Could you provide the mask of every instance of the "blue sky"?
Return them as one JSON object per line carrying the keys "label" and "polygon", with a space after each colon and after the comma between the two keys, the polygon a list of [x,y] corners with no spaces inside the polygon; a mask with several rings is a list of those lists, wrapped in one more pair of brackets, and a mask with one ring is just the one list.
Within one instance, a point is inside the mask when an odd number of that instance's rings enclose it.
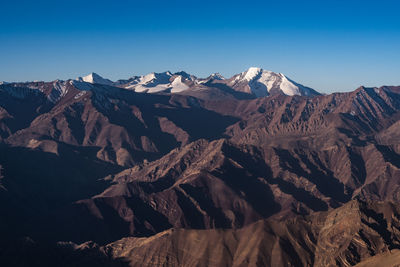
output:
{"label": "blue sky", "polygon": [[361,86],[400,85],[400,20],[398,16],[400,5],[397,1],[343,1],[339,0],[311,1],[207,1],[122,1],[76,1],[40,1],[2,0],[0,11],[0,80],[13,81],[68,79],[94,72],[113,80],[153,72],[184,70],[201,78],[217,71],[227,77],[253,66],[284,73],[293,80],[323,92],[349,91]]}

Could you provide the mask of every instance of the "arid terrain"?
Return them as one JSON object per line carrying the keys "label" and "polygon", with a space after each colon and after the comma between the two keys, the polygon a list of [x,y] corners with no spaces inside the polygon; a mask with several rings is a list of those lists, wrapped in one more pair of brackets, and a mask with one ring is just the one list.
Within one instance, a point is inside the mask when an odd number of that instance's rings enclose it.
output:
{"label": "arid terrain", "polygon": [[358,266],[400,266],[400,87],[358,88],[350,92],[325,95],[291,80],[284,75],[255,68],[250,69],[227,79],[217,74],[201,79],[185,73],[154,73],[114,82],[93,74],[73,80],[45,82],[0,83],[0,261],[7,266]]}

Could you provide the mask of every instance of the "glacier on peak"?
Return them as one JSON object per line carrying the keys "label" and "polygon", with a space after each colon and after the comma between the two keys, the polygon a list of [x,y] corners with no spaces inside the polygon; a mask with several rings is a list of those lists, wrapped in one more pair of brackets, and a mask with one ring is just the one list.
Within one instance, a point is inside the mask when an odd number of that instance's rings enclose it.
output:
{"label": "glacier on peak", "polygon": [[264,71],[260,68],[256,67],[250,67],[247,71],[243,73],[244,75],[244,79],[247,79],[245,80],[250,81],[257,77],[260,73],[260,72]]}
{"label": "glacier on peak", "polygon": [[95,84],[112,85],[113,85],[113,82],[111,80],[107,79],[104,78],[97,74],[93,72],[88,75],[83,77],[80,77],[76,79],[77,81],[90,83]]}
{"label": "glacier on peak", "polygon": [[184,91],[188,89],[189,89],[189,85],[188,87],[182,80],[182,76],[177,76],[173,81],[171,84],[171,93],[175,93]]}
{"label": "glacier on peak", "polygon": [[277,73],[270,71],[257,67],[250,67],[248,70],[236,75],[232,77],[229,83],[234,89],[252,94],[258,97],[264,97],[269,95],[272,93],[282,93],[289,96],[300,95],[316,95],[319,93],[312,89],[304,86],[300,84],[294,82],[281,73]]}

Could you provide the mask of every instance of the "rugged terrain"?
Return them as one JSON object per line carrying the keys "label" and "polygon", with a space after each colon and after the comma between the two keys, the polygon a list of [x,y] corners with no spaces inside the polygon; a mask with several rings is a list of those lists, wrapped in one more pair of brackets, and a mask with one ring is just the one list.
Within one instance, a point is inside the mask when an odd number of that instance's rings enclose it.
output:
{"label": "rugged terrain", "polygon": [[240,229],[212,229],[208,230],[170,229],[149,237],[127,237],[103,246],[89,241],[79,245],[69,242],[60,242],[51,246],[38,243],[30,239],[22,239],[8,245],[0,255],[5,263],[35,266],[52,265],[63,266],[203,266],[341,266],[398,266],[399,261],[400,235],[399,206],[388,202],[367,202],[352,200],[341,207],[327,212],[318,212],[308,216],[296,216],[283,222],[267,219],[258,221]]}
{"label": "rugged terrain", "polygon": [[[400,87],[359,88],[352,92],[323,95],[312,89],[294,82],[283,75],[256,68],[251,69],[227,79],[217,74],[202,80],[186,73],[155,73],[114,82],[94,74],[74,80],[46,82],[6,83],[0,85],[0,230],[1,237],[0,258],[12,265],[23,265],[24,261],[15,256],[22,253],[38,264],[54,265],[54,261],[80,264],[152,266],[343,266],[370,264],[380,256],[368,257],[392,251],[394,260],[399,250],[398,207],[400,178]],[[46,262],[40,260],[45,251],[52,251]]]}

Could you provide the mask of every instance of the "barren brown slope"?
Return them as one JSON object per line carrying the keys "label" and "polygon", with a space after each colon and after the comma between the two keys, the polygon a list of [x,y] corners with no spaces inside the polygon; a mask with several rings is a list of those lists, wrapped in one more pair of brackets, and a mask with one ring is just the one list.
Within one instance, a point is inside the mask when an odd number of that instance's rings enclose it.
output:
{"label": "barren brown slope", "polygon": [[280,146],[286,148],[293,146],[302,145],[318,149],[336,144],[347,144],[368,140],[378,132],[390,126],[399,119],[400,97],[396,89],[391,87],[375,88],[362,88],[349,93],[340,93],[310,98],[296,96],[292,97],[282,96],[277,96],[247,101],[240,101],[233,105],[219,105],[209,102],[210,108],[224,114],[234,114],[242,119],[226,131],[237,142],[259,145]]}
{"label": "barren brown slope", "polygon": [[392,267],[396,267],[400,266],[400,250],[396,249],[388,252],[382,253],[367,259],[356,265],[354,266],[357,267],[373,267],[377,266]]}
{"label": "barren brown slope", "polygon": [[53,104],[45,98],[38,90],[34,90],[26,87],[13,86],[9,85],[0,85],[0,141],[5,139],[17,131],[25,128],[38,116],[48,111]]}
{"label": "barren brown slope", "polygon": [[[0,86],[0,92],[19,108],[34,101],[25,111],[18,113],[0,100],[1,111],[0,124],[4,138],[0,150],[1,178],[0,205],[2,232],[15,236],[30,236],[35,239],[82,242],[90,240],[105,244],[127,236],[151,236],[173,227],[194,229],[237,228],[248,226],[261,219],[270,218],[285,220],[294,216],[332,210],[356,199],[379,201],[386,200],[397,202],[399,198],[400,160],[397,130],[400,106],[399,89],[394,87],[360,88],[353,92],[311,98],[279,96],[240,100],[230,97],[222,100],[200,99],[191,96],[162,94],[157,95],[139,94],[110,86],[92,85],[90,90],[80,90],[71,84],[61,99],[57,94],[59,83],[34,83],[10,92],[10,87]],[[365,252],[355,253],[349,250],[333,257],[343,266],[345,261],[354,262]],[[309,255],[333,255],[329,244],[321,243],[318,248],[326,248],[328,252],[313,252]],[[374,215],[366,215],[368,220],[372,216],[376,222],[370,228],[386,227],[385,222]],[[315,257],[314,261],[329,264],[332,259]],[[278,245],[276,254],[290,253]],[[389,233],[376,230],[382,238],[387,238]],[[375,236],[369,244],[375,249]],[[327,229],[333,229],[334,224],[327,224]],[[131,167],[121,172],[122,167]]]}
{"label": "barren brown slope", "polygon": [[393,204],[384,202],[374,203],[351,201],[343,206],[329,212],[317,213],[311,216],[295,218],[279,223],[272,220],[260,221],[242,229],[236,230],[169,230],[149,238],[126,238],[108,245],[104,248],[112,257],[125,259],[133,266],[322,266],[351,266],[376,254],[400,248],[400,234],[399,207]]}
{"label": "barren brown slope", "polygon": [[[170,227],[203,228],[234,228],[241,227],[262,218],[272,217],[282,219],[298,214],[306,214],[338,207],[355,198],[370,200],[383,200],[398,201],[399,169],[384,157],[386,147],[382,146],[378,148],[373,144],[351,148],[345,147],[329,151],[318,151],[301,149],[285,150],[276,148],[262,149],[249,145],[238,145],[222,139],[211,142],[200,140],[172,152],[160,159],[140,167],[136,167],[107,178],[115,183],[100,194],[90,199],[79,201],[73,205],[73,210],[78,210],[79,218],[73,226],[104,232],[113,232],[112,224],[116,221],[120,221],[121,226],[117,228],[120,235],[148,235]],[[93,232],[91,236],[95,240],[96,236]]]}
{"label": "barren brown slope", "polygon": [[[19,262],[30,262],[48,265],[57,264],[64,267],[66,262],[75,266],[83,266],[93,264],[97,266],[278,266],[313,266],[317,267],[334,266],[352,266],[358,263],[369,264],[381,259],[380,264],[386,261],[393,263],[396,259],[396,252],[400,247],[400,235],[399,206],[388,202],[373,202],[351,201],[341,207],[328,212],[319,212],[309,216],[300,216],[280,222],[271,219],[258,221],[241,229],[231,230],[216,229],[204,230],[182,229],[171,229],[146,238],[128,237],[104,246],[99,246],[91,241],[77,246],[72,243],[59,243],[56,247],[30,241],[20,242],[18,246],[11,245],[6,249],[0,249],[2,259],[10,263],[18,262],[14,257],[22,252],[27,256]],[[42,260],[38,260],[49,251],[53,252]],[[394,254],[390,257],[381,258],[390,251]],[[381,256],[373,257],[382,253],[386,253]],[[27,253],[31,251],[36,253]]]}
{"label": "barren brown slope", "polygon": [[[355,92],[330,96],[324,96],[319,99],[279,97],[240,102],[248,107],[238,113],[229,106],[225,109],[238,116],[243,116],[241,121],[250,123],[253,117],[262,119],[257,129],[267,129],[282,117],[282,102],[293,110],[293,114],[304,114],[304,110],[312,109],[309,121],[296,115],[282,125],[279,132],[264,131],[264,139],[259,136],[253,144],[246,144],[240,137],[241,132],[231,138],[213,141],[199,140],[172,151],[158,160],[133,167],[113,176],[106,177],[106,181],[115,183],[102,193],[91,198],[78,201],[53,218],[62,218],[57,221],[49,220],[57,233],[63,232],[74,241],[94,240],[103,243],[128,235],[147,236],[172,227],[179,227],[201,229],[242,227],[262,218],[272,217],[282,219],[298,214],[304,214],[336,208],[353,199],[398,201],[398,194],[400,173],[395,143],[382,143],[378,137],[388,128],[394,127],[399,98],[395,90],[379,91],[387,95],[385,103],[377,98],[371,98],[370,94],[377,94],[377,90],[361,88]],[[381,112],[365,118],[365,123],[356,115],[349,115],[352,119],[347,118],[348,107],[360,109],[368,105],[355,105],[360,99]],[[278,111],[271,113],[272,118],[264,115],[271,111],[253,112],[254,108],[259,109],[260,103]],[[284,128],[297,123],[311,126],[306,132],[303,128]],[[327,113],[323,111],[334,102],[338,107]],[[318,121],[318,125],[330,124],[317,128],[311,121]],[[71,214],[77,219],[70,223]],[[102,231],[101,237],[95,234]],[[247,132],[246,126],[242,131]]]}
{"label": "barren brown slope", "polygon": [[[169,95],[153,95],[141,94],[118,88],[98,84],[94,85],[86,84],[87,90],[78,89],[75,84],[67,81],[35,84],[22,84],[24,90],[32,91],[41,97],[43,105],[52,100],[49,109],[41,113],[24,112],[24,118],[18,118],[18,122],[28,121],[25,125],[18,128],[18,132],[8,130],[7,126],[3,127],[7,138],[6,142],[11,145],[28,147],[33,143],[47,142],[49,140],[79,146],[88,146],[98,148],[97,158],[124,166],[131,166],[146,159],[151,160],[159,157],[174,148],[200,138],[214,139],[222,135],[226,127],[237,121],[235,118],[221,115],[203,108],[199,100],[189,96]],[[4,105],[4,119],[0,122],[5,123],[9,120],[11,107],[16,108],[12,101],[19,89],[11,85],[2,85],[1,89],[11,100],[4,99],[9,105]],[[53,99],[51,95],[55,88],[63,86],[63,97]],[[33,101],[25,96],[19,102],[28,104]],[[24,119],[28,115],[32,117]]]}

